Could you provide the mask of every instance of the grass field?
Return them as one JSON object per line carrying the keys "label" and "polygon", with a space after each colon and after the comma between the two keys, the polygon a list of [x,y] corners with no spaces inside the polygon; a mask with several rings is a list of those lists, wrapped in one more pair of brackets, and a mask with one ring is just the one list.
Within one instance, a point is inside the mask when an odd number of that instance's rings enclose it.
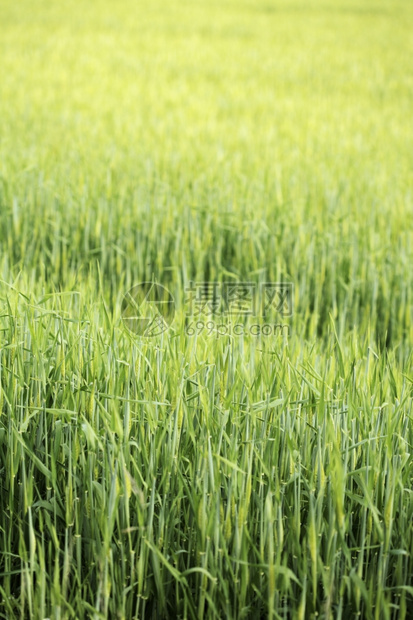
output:
{"label": "grass field", "polygon": [[[412,304],[413,300],[413,70],[413,4],[407,0],[136,0],[53,3],[3,0],[0,13],[0,618],[61,619],[184,619],[413,619],[413,352]],[[290,334],[223,334],[215,327],[187,332],[186,302],[190,283],[293,283],[293,316],[284,319]],[[135,284],[151,280],[166,286],[176,300],[174,324],[160,335],[150,337],[129,331],[122,318],[123,296]]]}

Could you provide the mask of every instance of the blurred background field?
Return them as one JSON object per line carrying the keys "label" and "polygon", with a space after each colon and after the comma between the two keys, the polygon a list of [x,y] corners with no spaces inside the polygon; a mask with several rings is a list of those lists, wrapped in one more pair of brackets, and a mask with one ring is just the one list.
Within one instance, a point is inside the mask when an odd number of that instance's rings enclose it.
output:
{"label": "blurred background field", "polygon": [[[22,2],[0,5],[0,507],[0,615],[5,618],[175,618],[339,618],[358,614],[367,618],[408,618],[413,611],[412,393],[412,213],[413,5],[406,0],[358,0],[152,1]],[[182,328],[185,291],[189,281],[293,282],[294,307],[289,338],[187,336]],[[133,338],[121,322],[122,297],[135,284],[153,278],[170,288],[178,309],[173,328],[155,339]]]}

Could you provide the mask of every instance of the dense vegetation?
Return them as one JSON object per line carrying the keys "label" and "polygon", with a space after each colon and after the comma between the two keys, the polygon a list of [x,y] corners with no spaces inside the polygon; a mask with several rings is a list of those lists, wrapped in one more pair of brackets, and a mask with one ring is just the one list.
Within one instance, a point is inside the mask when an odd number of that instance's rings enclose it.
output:
{"label": "dense vegetation", "polygon": [[[249,0],[97,1],[21,2],[0,6],[0,430],[0,618],[295,618],[409,619],[413,614],[412,323],[413,206],[411,112],[413,104],[413,6],[406,0]],[[189,336],[185,328],[185,304],[189,282],[293,282],[293,315],[286,319],[290,336],[221,335],[215,329]],[[177,303],[173,326],[157,337],[143,337],[130,332],[122,321],[122,299],[131,286],[152,279],[168,287]]]}

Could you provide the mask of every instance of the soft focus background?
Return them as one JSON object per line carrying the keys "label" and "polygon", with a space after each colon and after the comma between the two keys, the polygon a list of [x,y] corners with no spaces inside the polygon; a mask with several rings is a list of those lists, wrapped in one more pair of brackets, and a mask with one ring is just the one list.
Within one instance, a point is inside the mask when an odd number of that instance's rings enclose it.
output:
{"label": "soft focus background", "polygon": [[[413,612],[412,342],[413,6],[408,0],[221,0],[51,2],[2,2],[0,12],[0,618],[314,618],[409,618]],[[289,338],[209,335],[188,336],[184,329],[185,290],[190,281],[293,282],[295,300]],[[169,287],[178,308],[173,327],[158,338],[133,337],[121,321],[122,297],[133,285],[152,278]]]}

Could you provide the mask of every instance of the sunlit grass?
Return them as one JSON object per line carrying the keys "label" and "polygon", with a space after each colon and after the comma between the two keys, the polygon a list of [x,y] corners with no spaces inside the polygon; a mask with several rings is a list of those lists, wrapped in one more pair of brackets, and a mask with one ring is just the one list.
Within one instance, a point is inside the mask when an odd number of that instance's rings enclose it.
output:
{"label": "sunlit grass", "polygon": [[[407,1],[215,2],[97,2],[83,6],[76,2],[4,4],[0,10],[1,97],[0,113],[0,618],[331,618],[408,619],[413,611],[412,338],[412,160],[409,120],[412,107],[412,9]],[[188,282],[293,282],[294,309],[288,338],[185,333],[185,301]],[[132,336],[121,321],[122,299],[131,286],[152,279],[168,287],[177,302],[174,324],[165,334],[147,339]]]}

